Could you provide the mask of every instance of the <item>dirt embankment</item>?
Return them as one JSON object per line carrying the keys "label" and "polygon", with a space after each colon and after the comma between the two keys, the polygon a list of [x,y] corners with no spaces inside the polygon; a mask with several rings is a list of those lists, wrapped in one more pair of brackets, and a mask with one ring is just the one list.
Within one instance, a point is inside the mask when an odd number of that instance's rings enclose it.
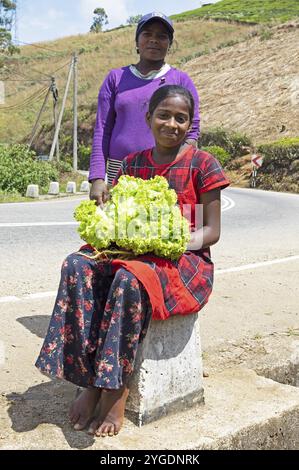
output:
{"label": "dirt embankment", "polygon": [[184,69],[193,79],[199,92],[201,99],[202,128],[218,126],[223,126],[233,130],[238,130],[250,136],[256,144],[273,141],[283,137],[298,135],[299,111],[299,21],[271,28],[264,36],[257,36],[245,42],[229,47],[224,48],[212,54],[195,59],[187,63]]}

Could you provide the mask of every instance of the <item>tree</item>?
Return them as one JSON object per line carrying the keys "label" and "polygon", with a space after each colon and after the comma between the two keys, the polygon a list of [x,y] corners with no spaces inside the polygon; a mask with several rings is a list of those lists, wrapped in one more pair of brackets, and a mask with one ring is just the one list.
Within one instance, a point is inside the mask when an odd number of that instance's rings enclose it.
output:
{"label": "tree", "polygon": [[126,23],[130,25],[134,25],[137,24],[142,17],[142,15],[141,14],[137,14],[139,15],[131,16],[127,19]]}
{"label": "tree", "polygon": [[102,27],[107,24],[108,24],[108,17],[104,9],[105,8],[96,8],[93,13],[94,13],[93,23],[90,29],[91,32],[93,32],[97,33],[101,31],[102,31]]}
{"label": "tree", "polygon": [[15,10],[16,6],[11,0],[0,0],[0,54],[7,53],[12,54],[18,50],[12,43],[12,39],[10,31],[12,26],[12,11]]}

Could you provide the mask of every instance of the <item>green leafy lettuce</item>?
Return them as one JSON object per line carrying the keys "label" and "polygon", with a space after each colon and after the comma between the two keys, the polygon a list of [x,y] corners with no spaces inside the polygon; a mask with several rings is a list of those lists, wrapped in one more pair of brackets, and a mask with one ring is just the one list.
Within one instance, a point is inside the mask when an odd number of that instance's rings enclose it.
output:
{"label": "green leafy lettuce", "polygon": [[152,179],[146,180],[125,175],[119,178],[117,185],[113,187],[110,193],[111,198],[102,209],[90,200],[81,202],[75,211],[75,219],[80,223],[78,230],[81,238],[98,250],[103,250],[113,245],[139,255],[147,253],[152,253],[158,256],[173,259],[179,258],[185,251],[190,238],[189,222],[182,215],[180,209],[177,205],[177,196],[175,191],[169,188],[168,182],[164,177],[156,176]]}

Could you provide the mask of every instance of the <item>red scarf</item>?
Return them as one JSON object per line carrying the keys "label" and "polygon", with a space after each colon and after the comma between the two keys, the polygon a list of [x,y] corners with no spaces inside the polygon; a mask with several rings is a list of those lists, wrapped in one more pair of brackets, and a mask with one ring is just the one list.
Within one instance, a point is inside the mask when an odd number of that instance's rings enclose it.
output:
{"label": "red scarf", "polygon": [[[178,269],[167,259],[149,255],[143,255],[141,261],[137,260],[126,260],[116,259],[111,261],[115,271],[122,267],[134,275],[143,286],[147,292],[152,308],[152,318],[155,320],[165,320],[171,316],[165,305],[163,292],[159,277],[155,270],[143,261],[153,262],[166,273],[167,277],[171,284],[171,288],[173,296],[177,304],[179,304],[182,315],[199,312],[200,306],[196,300],[184,285],[180,277]],[[89,245],[84,245],[79,249],[94,249]]]}

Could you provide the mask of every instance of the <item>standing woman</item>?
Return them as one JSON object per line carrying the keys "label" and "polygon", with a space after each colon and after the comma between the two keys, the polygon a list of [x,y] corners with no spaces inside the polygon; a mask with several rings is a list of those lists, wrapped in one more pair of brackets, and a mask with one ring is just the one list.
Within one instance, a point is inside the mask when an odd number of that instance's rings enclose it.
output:
{"label": "standing woman", "polygon": [[111,184],[119,169],[123,158],[130,153],[154,146],[154,139],[144,119],[150,98],[155,90],[164,85],[180,85],[189,90],[193,97],[195,105],[195,111],[191,129],[187,136],[187,143],[196,146],[199,133],[199,98],[195,86],[187,74],[171,66],[165,62],[165,58],[172,45],[174,30],[172,22],[168,17],[161,13],[154,12],[143,16],[138,23],[135,36],[137,52],[141,58],[137,64],[111,70],[105,79],[100,89],[98,99],[98,106],[90,165],[89,180],[92,184],[89,198],[96,200],[101,205],[108,199],[108,190],[105,180],[106,172],[108,184]]}

